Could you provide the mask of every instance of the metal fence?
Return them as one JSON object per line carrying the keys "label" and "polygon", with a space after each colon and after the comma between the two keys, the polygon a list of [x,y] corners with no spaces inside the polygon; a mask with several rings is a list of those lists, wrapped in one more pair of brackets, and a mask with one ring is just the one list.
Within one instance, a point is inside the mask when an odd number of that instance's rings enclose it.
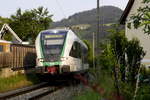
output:
{"label": "metal fence", "polygon": [[22,68],[30,68],[35,66],[36,64],[36,58],[35,47],[33,46],[24,45],[16,44],[11,44],[10,48],[10,52],[6,53],[4,52],[0,53],[0,67],[2,68],[6,67],[10,67],[15,69]]}

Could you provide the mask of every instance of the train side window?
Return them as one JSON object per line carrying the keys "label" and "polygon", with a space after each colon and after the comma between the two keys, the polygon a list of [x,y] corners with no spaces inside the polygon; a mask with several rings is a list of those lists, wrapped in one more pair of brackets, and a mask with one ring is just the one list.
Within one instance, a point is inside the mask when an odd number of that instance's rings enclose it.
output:
{"label": "train side window", "polygon": [[0,45],[0,52],[3,52],[3,45]]}
{"label": "train side window", "polygon": [[77,52],[78,58],[81,58],[82,54],[82,51],[81,44],[77,43]]}
{"label": "train side window", "polygon": [[70,51],[69,56],[70,56],[74,57],[75,55],[75,46],[74,43]]}
{"label": "train side window", "polygon": [[78,42],[74,42],[69,55],[76,58],[81,58],[81,46]]}

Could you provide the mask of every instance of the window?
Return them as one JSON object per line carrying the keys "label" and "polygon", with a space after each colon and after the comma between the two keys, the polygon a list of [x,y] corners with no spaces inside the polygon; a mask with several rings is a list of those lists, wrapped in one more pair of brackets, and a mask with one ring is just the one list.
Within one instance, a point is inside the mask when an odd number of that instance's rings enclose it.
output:
{"label": "window", "polygon": [[3,45],[0,45],[0,52],[3,52]]}
{"label": "window", "polygon": [[43,52],[45,60],[45,61],[49,62],[50,61],[57,61],[61,58],[60,57],[63,47],[64,43],[67,33],[67,31],[59,31],[55,33],[50,31],[44,31],[46,32],[42,32],[41,35],[41,40]]}
{"label": "window", "polygon": [[87,61],[88,55],[88,50],[87,49],[83,47],[82,50],[82,59],[83,63],[88,63],[88,59]]}
{"label": "window", "polygon": [[74,42],[71,49],[69,56],[71,56],[77,58],[81,58],[81,52],[82,54],[81,47],[80,43],[76,42]]}

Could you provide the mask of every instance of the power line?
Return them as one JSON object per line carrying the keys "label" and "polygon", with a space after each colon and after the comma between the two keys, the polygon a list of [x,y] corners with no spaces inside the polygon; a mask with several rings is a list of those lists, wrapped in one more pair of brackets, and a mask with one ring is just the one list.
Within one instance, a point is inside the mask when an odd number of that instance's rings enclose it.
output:
{"label": "power line", "polygon": [[57,6],[58,4],[59,9],[64,17],[65,18],[67,18],[65,13],[64,12],[63,8],[59,2],[57,1],[59,0],[56,0]]}
{"label": "power line", "polygon": [[[61,5],[58,0],[56,0],[57,6],[58,4],[59,9],[66,20],[67,17],[66,14],[65,14],[62,6]],[[65,27],[71,29],[73,32],[73,29],[72,29],[70,24],[66,24],[68,25],[65,25]]]}

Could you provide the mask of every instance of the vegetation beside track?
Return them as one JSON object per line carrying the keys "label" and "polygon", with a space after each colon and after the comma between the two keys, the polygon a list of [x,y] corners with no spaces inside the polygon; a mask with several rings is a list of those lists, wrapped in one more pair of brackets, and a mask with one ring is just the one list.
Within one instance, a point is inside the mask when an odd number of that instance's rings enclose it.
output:
{"label": "vegetation beside track", "polygon": [[94,90],[90,87],[90,88],[85,89],[85,91],[82,91],[81,94],[79,94],[75,95],[74,100],[101,100],[103,98],[105,99],[112,98],[112,95],[114,91],[115,93],[114,81],[112,76],[111,73],[105,72],[107,71],[102,71],[100,72],[93,69],[90,69],[90,74],[91,72],[92,76],[95,76],[93,80],[93,78],[89,79],[89,83],[91,87],[92,86],[97,85],[97,88],[101,88],[102,92],[103,91],[105,92],[102,94]]}
{"label": "vegetation beside track", "polygon": [[100,100],[100,95],[98,93],[92,92],[94,91],[90,89],[88,90],[87,90],[83,92],[79,95],[76,95],[73,100]]}
{"label": "vegetation beside track", "polygon": [[[93,70],[94,68],[90,71],[95,77],[95,79],[92,84],[96,84],[98,88],[100,87],[102,91],[103,88],[104,93],[101,92],[99,93],[101,98],[99,99],[94,99],[97,100],[101,100],[102,98],[112,100],[150,100],[150,96],[147,94],[150,93],[149,87],[150,89],[150,76],[144,68],[145,68],[141,63],[141,61],[145,55],[145,53],[143,49],[144,48],[140,46],[140,44],[139,40],[135,39],[129,40],[126,38],[124,34],[125,34],[123,30],[119,30],[118,28],[119,26],[118,25],[114,25],[114,29],[108,31],[112,33],[106,40],[105,40],[101,43],[100,47],[102,51],[101,53],[96,55],[96,57],[94,58],[98,65],[96,65],[96,70]],[[88,100],[91,98],[96,98],[96,95],[89,95],[90,89],[88,92],[80,93],[79,97],[84,98],[90,98]],[[94,61],[90,59],[89,59],[89,63]],[[90,56],[88,57],[93,59],[92,56],[88,55]],[[75,100],[79,100],[77,96]],[[95,93],[98,91],[92,91]],[[123,99],[118,99],[118,98],[122,98]],[[126,54],[126,58],[125,60],[125,56]],[[92,64],[93,63],[89,64],[92,65]],[[92,45],[87,45],[90,46]]]}
{"label": "vegetation beside track", "polygon": [[26,75],[21,74],[13,76],[6,78],[0,78],[0,92],[5,92],[19,88],[31,85],[33,85],[40,82],[38,78],[35,74],[30,74]]}
{"label": "vegetation beside track", "polygon": [[[114,78],[111,73],[106,70],[102,69],[101,72],[96,71],[92,69],[91,71],[90,69],[90,73],[95,73],[97,77],[98,76],[100,77],[95,78],[95,80],[90,81],[89,84],[98,84],[98,86],[104,90],[104,94],[99,93],[90,88],[86,88],[85,90],[80,92],[80,93],[75,95],[73,98],[73,100],[101,100],[105,99],[112,100],[116,100],[116,96],[115,96],[117,93],[114,83],[115,82]],[[135,90],[134,89],[133,85],[131,83],[127,82],[120,82],[120,94],[123,99],[124,100],[132,100],[134,95]],[[139,87],[136,98],[135,100],[149,100],[150,98],[150,94],[149,96],[150,90],[150,85],[149,85],[150,83],[146,83],[141,81],[139,85]],[[147,77],[148,75],[148,73],[146,73],[146,75]],[[143,75],[143,73],[140,74],[142,75],[145,76],[145,75]]]}

